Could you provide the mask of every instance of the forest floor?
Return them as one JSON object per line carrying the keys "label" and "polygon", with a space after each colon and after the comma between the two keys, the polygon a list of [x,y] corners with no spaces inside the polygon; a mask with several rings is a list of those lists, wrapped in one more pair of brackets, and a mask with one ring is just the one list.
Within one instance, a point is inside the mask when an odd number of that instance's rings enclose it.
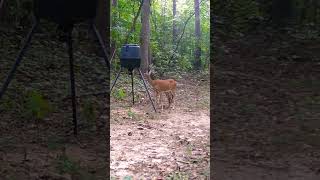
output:
{"label": "forest floor", "polygon": [[[179,78],[175,78],[177,81],[177,91],[175,99],[175,108],[162,110],[158,108],[158,113],[154,111],[140,80],[136,79],[136,104],[132,105],[131,89],[128,77],[118,83],[112,96],[111,107],[111,175],[112,179],[132,178],[135,179],[141,178],[146,179],[165,179],[169,178],[176,179],[209,179],[210,126],[209,105],[210,98],[209,91],[209,74],[199,76],[188,74],[190,75],[183,75]],[[124,97],[120,99],[119,93],[123,90],[126,92]],[[165,106],[169,105],[163,97]]]}
{"label": "forest floor", "polygon": [[[49,34],[37,32],[34,37],[31,46],[27,51],[15,76],[0,104],[0,179],[7,180],[69,180],[73,179],[86,180],[90,179],[105,180],[107,175],[107,141],[102,128],[99,134],[96,125],[101,121],[93,122],[88,115],[88,104],[94,104],[101,109],[95,108],[101,120],[105,118],[106,99],[103,95],[78,98],[78,109],[79,133],[77,139],[73,135],[72,115],[69,86],[69,63],[66,49],[63,44],[53,40]],[[87,54],[83,49],[79,52],[79,43],[75,43],[75,69],[76,83],[78,95],[100,91],[105,91],[107,86],[105,81],[107,74],[103,65],[103,60]],[[20,42],[26,35],[26,30],[3,28],[0,32],[0,83],[1,87],[14,62],[20,47]],[[38,112],[45,116],[37,118],[31,111],[36,111],[40,108]],[[33,90],[34,94],[30,95]]]}
{"label": "forest floor", "polygon": [[215,57],[212,87],[214,94],[212,108],[213,125],[212,129],[213,133],[213,174],[214,180],[246,180],[250,179],[259,180],[315,180],[320,179],[320,97],[320,58],[320,41],[300,39],[296,34],[285,35],[276,33],[262,32],[234,40],[227,41],[216,45],[218,52],[223,53]]}

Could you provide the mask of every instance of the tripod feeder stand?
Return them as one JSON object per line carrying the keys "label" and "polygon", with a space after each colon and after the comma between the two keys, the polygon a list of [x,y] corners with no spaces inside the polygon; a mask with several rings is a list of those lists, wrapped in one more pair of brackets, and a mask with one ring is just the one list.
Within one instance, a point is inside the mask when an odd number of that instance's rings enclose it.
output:
{"label": "tripod feeder stand", "polygon": [[116,83],[121,73],[124,68],[128,69],[129,73],[131,76],[132,97],[132,101],[134,105],[134,97],[133,78],[133,70],[136,69],[137,69],[143,82],[145,88],[154,110],[156,113],[156,109],[153,102],[145,82],[144,78],[140,69],[140,64],[141,60],[140,53],[140,48],[138,45],[134,44],[126,44],[122,46],[120,54],[120,69],[116,76],[116,78],[112,85],[111,90],[111,92]]}
{"label": "tripod feeder stand", "polygon": [[89,21],[90,27],[93,31],[96,38],[98,39],[99,45],[103,52],[104,59],[107,69],[108,75],[110,71],[110,67],[109,58],[105,46],[101,37],[94,23],[94,20],[96,16],[97,0],[33,0],[34,10],[34,21],[32,27],[27,36],[25,41],[22,45],[15,62],[4,83],[0,91],[0,100],[6,91],[9,85],[12,80],[17,69],[20,64],[23,57],[39,24],[40,19],[46,19],[50,21],[54,22],[58,24],[58,29],[63,31],[63,35],[61,39],[67,44],[69,58],[70,78],[71,93],[72,101],[73,123],[74,127],[73,128],[74,135],[77,135],[78,131],[77,126],[77,118],[76,95],[75,87],[74,68],[73,48],[72,43],[72,32],[74,24],[83,21]]}

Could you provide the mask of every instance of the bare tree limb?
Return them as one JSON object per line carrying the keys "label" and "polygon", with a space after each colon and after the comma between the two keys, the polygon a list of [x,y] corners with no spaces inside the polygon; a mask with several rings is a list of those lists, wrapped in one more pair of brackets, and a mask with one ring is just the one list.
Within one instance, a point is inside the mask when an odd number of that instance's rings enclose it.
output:
{"label": "bare tree limb", "polygon": [[[182,38],[185,32],[186,27],[191,18],[195,15],[195,12],[193,12],[187,19],[184,24],[184,26],[181,34],[175,46],[175,48],[170,58],[168,63],[171,64],[171,63],[178,48]],[[199,3],[199,6],[205,1],[203,0]]]}
{"label": "bare tree limb", "polygon": [[[151,10],[151,19],[153,23],[155,31],[158,32],[159,32],[159,29],[158,29],[156,16],[152,13],[152,12]],[[156,38],[159,44],[160,51],[161,50],[164,52],[166,52],[164,47],[164,43],[163,42],[157,34],[156,37]],[[169,53],[165,53],[166,58],[167,58],[167,54]]]}
{"label": "bare tree limb", "polygon": [[138,18],[141,11],[144,0],[141,0],[141,2],[138,10],[135,16],[131,27],[129,32],[128,33],[124,42],[125,42],[126,45],[128,42],[128,38],[129,40],[130,35],[135,29],[136,22]]}

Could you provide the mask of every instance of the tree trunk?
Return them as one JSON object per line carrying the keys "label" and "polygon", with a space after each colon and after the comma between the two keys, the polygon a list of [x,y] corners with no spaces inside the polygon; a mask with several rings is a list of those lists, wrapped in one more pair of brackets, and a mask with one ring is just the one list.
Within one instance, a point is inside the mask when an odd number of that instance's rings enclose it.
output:
{"label": "tree trunk", "polygon": [[201,38],[200,21],[200,13],[199,0],[195,0],[194,2],[195,14],[195,36],[196,40],[195,47],[195,53],[194,68],[197,70],[201,69]]}
{"label": "tree trunk", "polygon": [[176,10],[177,0],[173,0],[173,44],[177,43],[176,42],[177,36],[177,28],[176,21],[177,23],[176,19],[176,15],[177,11]]}
{"label": "tree trunk", "polygon": [[[98,5],[96,21],[97,28],[105,45],[107,52],[110,53],[110,21],[111,23],[110,16],[110,0],[100,0],[98,1]],[[102,53],[101,49],[99,48],[97,48],[97,54],[101,55]]]}
{"label": "tree trunk", "polygon": [[6,0],[0,0],[0,26],[5,20],[5,14],[6,10],[5,9],[5,5],[4,1]]}
{"label": "tree trunk", "polygon": [[112,5],[115,7],[119,6],[118,5],[118,1],[116,0],[112,0]]}
{"label": "tree trunk", "polygon": [[[2,14],[4,5],[4,1],[6,0],[0,0],[0,15],[3,15]],[[1,17],[3,16],[0,16]]]}
{"label": "tree trunk", "polygon": [[143,72],[147,72],[149,67],[149,58],[151,55],[149,50],[150,42],[150,20],[149,22],[150,16],[150,0],[144,0],[142,7],[141,18],[142,25],[140,38],[141,48],[141,68]]}
{"label": "tree trunk", "polygon": [[[116,13],[111,14],[111,16],[114,16],[112,17],[110,17],[111,21],[110,24],[112,24],[112,27],[116,27],[117,25],[116,21],[112,21],[113,18],[114,17],[115,17],[119,16],[117,15],[118,9],[118,0],[112,0],[112,8],[116,9]],[[110,47],[112,51],[110,52],[113,52],[116,48],[116,42],[115,40],[111,40],[111,44],[110,46],[112,47]]]}
{"label": "tree trunk", "polygon": [[273,24],[277,27],[284,27],[288,25],[292,19],[294,15],[293,0],[273,0],[272,5],[272,16],[271,14]]}
{"label": "tree trunk", "polygon": [[[110,53],[110,29],[111,21],[110,16],[111,14],[110,9],[111,1],[109,0],[99,0],[98,3],[97,13],[96,22],[97,28],[101,35],[103,41],[105,45],[107,53],[111,54]],[[105,140],[108,144],[110,140],[110,123],[109,118],[100,118],[101,129],[98,131],[102,130],[102,133],[106,135],[106,139]],[[110,93],[106,93],[108,94],[105,97],[105,102],[107,106],[104,113],[108,116],[110,115]],[[108,74],[108,78],[106,79],[107,83],[108,84],[106,88],[109,89],[110,79],[110,74]],[[102,48],[96,46],[99,53],[99,55],[103,53],[101,49]],[[107,168],[106,171],[106,177],[110,177],[110,172]],[[105,158],[106,162],[110,162],[110,157],[109,155]],[[107,167],[109,167],[109,163]]]}

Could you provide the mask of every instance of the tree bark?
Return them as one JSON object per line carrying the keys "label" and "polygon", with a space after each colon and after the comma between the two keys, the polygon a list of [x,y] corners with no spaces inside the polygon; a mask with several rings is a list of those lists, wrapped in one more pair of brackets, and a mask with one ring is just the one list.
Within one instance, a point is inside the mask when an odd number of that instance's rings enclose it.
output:
{"label": "tree bark", "polygon": [[272,16],[271,14],[273,24],[277,27],[283,27],[288,25],[292,19],[294,15],[293,0],[273,0],[272,5]]}
{"label": "tree bark", "polygon": [[[110,0],[100,0],[98,1],[98,5],[96,21],[97,28],[101,36],[106,48],[107,52],[110,53],[110,25],[111,21],[110,16]],[[102,52],[100,48],[97,48],[98,52],[97,52],[100,56],[102,53]]]}
{"label": "tree bark", "polygon": [[[112,8],[117,10],[116,11],[116,12],[111,14],[110,21],[111,21],[110,23],[112,27],[116,27],[117,26],[117,22],[116,21],[112,21],[113,17],[117,17],[118,15],[117,16],[118,10],[118,0],[112,0]],[[115,52],[116,48],[116,41],[114,40],[110,40],[111,42],[110,46],[111,50],[111,52]],[[111,53],[111,61],[113,56]]]}
{"label": "tree bark", "polygon": [[118,1],[116,0],[112,0],[112,5],[115,7],[119,6],[118,5]]}
{"label": "tree bark", "polygon": [[[174,56],[178,49],[181,41],[184,35],[186,27],[190,20],[195,14],[195,12],[193,12],[187,19],[184,23],[183,29],[182,27],[181,30],[181,34],[180,34],[178,39],[176,41],[175,47],[170,58],[169,57],[169,61],[168,64],[172,64],[170,63],[175,61],[173,61]],[[202,4],[204,2],[203,0],[198,4]]]}
{"label": "tree bark", "polygon": [[177,28],[176,21],[177,23],[176,19],[177,9],[176,11],[177,7],[177,0],[173,0],[173,44],[175,44],[177,37]]}
{"label": "tree bark", "polygon": [[5,7],[4,3],[5,5],[4,1],[6,0],[0,0],[0,25],[4,22],[5,18],[4,19],[5,15]]}
{"label": "tree bark", "polygon": [[143,72],[147,72],[149,67],[149,58],[151,55],[149,50],[150,42],[150,4],[150,0],[144,0],[142,7],[141,19],[142,25],[140,38],[141,48],[141,68]]}
{"label": "tree bark", "polygon": [[[0,15],[2,14],[4,3],[5,0],[0,0]],[[1,17],[2,16],[0,16],[0,17]]]}
{"label": "tree bark", "polygon": [[195,36],[196,40],[195,47],[195,54],[194,67],[197,71],[198,70],[201,68],[201,37],[200,20],[200,5],[199,0],[195,0],[194,2],[195,16]]}
{"label": "tree bark", "polygon": [[[99,0],[98,2],[97,13],[96,22],[97,28],[100,34],[105,45],[107,53],[110,54],[110,33],[111,17],[110,19],[111,13],[110,9],[111,1],[112,0]],[[105,135],[105,139],[106,145],[109,144],[110,140],[110,118],[100,118],[99,123],[101,126],[102,133]],[[104,113],[108,116],[110,117],[110,93],[107,93],[105,97],[106,108],[105,109]],[[111,164],[107,163],[106,176],[106,177],[110,177],[110,169],[107,169],[111,166],[109,165]],[[97,48],[97,54],[100,55],[103,53],[101,49],[102,48],[96,46]],[[106,88],[107,89],[109,89],[110,80],[110,76],[108,73],[107,84],[108,84]],[[105,160],[110,163],[110,156],[108,155]]]}

